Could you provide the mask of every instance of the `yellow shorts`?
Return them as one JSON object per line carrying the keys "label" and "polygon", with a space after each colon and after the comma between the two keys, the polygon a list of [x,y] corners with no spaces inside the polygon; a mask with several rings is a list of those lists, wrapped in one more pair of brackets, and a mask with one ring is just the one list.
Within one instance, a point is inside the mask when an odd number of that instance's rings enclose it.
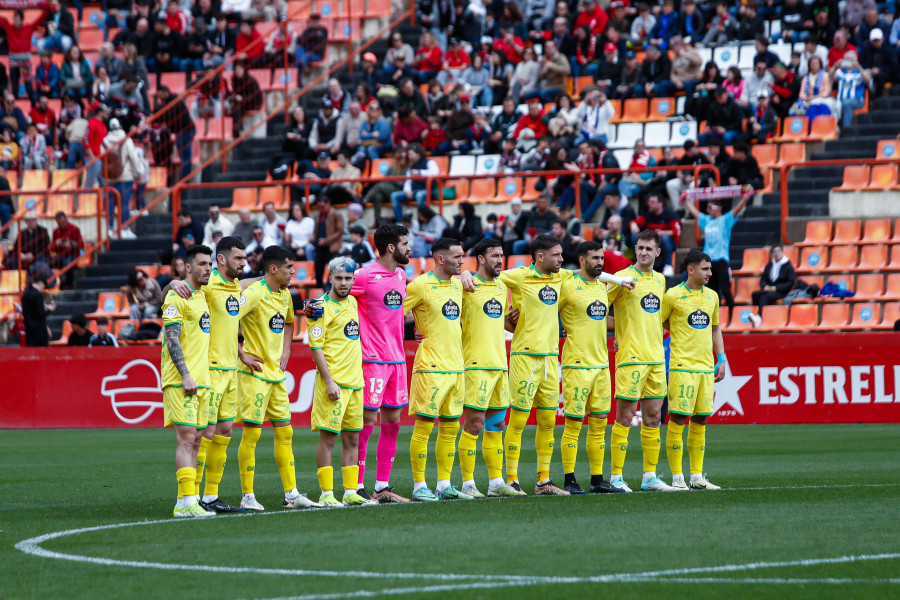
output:
{"label": "yellow shorts", "polygon": [[409,415],[417,415],[432,418],[438,417],[456,419],[462,415],[465,395],[464,373],[430,373],[414,372],[411,381]]}
{"label": "yellow shorts", "polygon": [[677,371],[669,371],[669,406],[668,411],[672,413],[690,416],[697,415],[712,415],[714,405],[714,373],[704,373]]}
{"label": "yellow shorts", "polygon": [[539,356],[515,354],[510,356],[509,384],[512,395],[510,406],[514,409],[529,412],[533,406],[539,409],[556,410],[559,406],[559,361],[557,356]]}
{"label": "yellow shorts", "polygon": [[565,417],[583,419],[586,414],[598,416],[609,414],[611,407],[611,396],[609,368],[562,368],[562,388]]}
{"label": "yellow shorts", "polygon": [[665,366],[664,364],[631,364],[616,368],[615,381],[616,397],[624,400],[635,401],[643,399],[662,399],[666,397],[667,388]]}
{"label": "yellow shorts", "polygon": [[163,389],[164,415],[164,426],[168,428],[174,425],[182,425],[193,426],[199,429],[205,429],[207,425],[208,407],[210,390],[205,388],[199,388],[197,394],[192,396],[184,395],[182,387],[169,386]]}
{"label": "yellow shorts", "polygon": [[237,370],[218,370],[210,369],[211,385],[208,415],[209,413],[208,424],[215,424],[219,421],[228,421],[236,419],[238,400],[237,377]]}
{"label": "yellow shorts", "polygon": [[283,422],[290,421],[291,417],[289,401],[284,382],[274,383],[266,381],[239,371],[238,378],[239,408],[237,422],[248,422],[261,425],[267,420],[274,422]]}
{"label": "yellow shorts", "polygon": [[506,371],[500,370],[493,370],[474,369],[465,371],[465,387],[468,397],[464,403],[465,407],[483,411],[491,409],[505,409],[509,407],[509,398],[508,375]]}
{"label": "yellow shorts", "polygon": [[312,407],[311,412],[311,425],[313,431],[323,430],[338,433],[345,431],[360,431],[363,427],[363,389],[340,388],[340,399],[332,402],[328,397],[324,381],[317,375],[315,381]]}

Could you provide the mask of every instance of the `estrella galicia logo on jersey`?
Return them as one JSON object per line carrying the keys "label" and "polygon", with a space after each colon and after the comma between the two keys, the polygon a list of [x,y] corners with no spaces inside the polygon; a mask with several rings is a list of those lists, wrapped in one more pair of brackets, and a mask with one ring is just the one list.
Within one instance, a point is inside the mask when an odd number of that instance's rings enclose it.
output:
{"label": "estrella galicia logo on jersey", "polygon": [[442,312],[443,316],[449,320],[455,320],[459,318],[460,314],[460,306],[451,299],[444,304],[442,308]]}
{"label": "estrella galicia logo on jersey", "polygon": [[483,306],[483,310],[485,314],[489,317],[494,319],[499,318],[502,314],[503,308],[502,304],[495,298],[490,298]]}
{"label": "estrella galicia logo on jersey", "polygon": [[687,319],[688,325],[695,329],[703,329],[707,328],[710,322],[710,316],[699,309],[689,314]]}
{"label": "estrella galicia logo on jersey", "polygon": [[538,297],[543,304],[550,305],[556,304],[558,300],[558,295],[556,290],[548,285],[546,285],[538,291]]}
{"label": "estrella galicia logo on jersey", "polygon": [[226,299],[225,304],[226,312],[231,316],[237,316],[239,312],[240,305],[238,300],[233,296],[231,295]]}
{"label": "estrella galicia logo on jersey", "polygon": [[285,317],[279,313],[275,313],[270,319],[269,324],[270,330],[274,333],[279,334],[283,332],[285,324]]}
{"label": "estrella galicia logo on jersey", "polygon": [[200,319],[199,324],[200,329],[205,333],[210,333],[210,316],[208,312],[204,312]]}
{"label": "estrella galicia logo on jersey", "polygon": [[388,309],[395,310],[401,308],[403,304],[403,298],[400,292],[396,290],[392,289],[386,293],[383,299],[384,304]]}
{"label": "estrella galicia logo on jersey", "polygon": [[358,340],[360,336],[360,331],[359,324],[356,320],[351,320],[344,326],[344,333],[347,338],[351,340]]}
{"label": "estrella galicia logo on jersey", "polygon": [[607,307],[601,300],[596,300],[588,305],[586,310],[587,316],[594,320],[603,320],[607,314]]}
{"label": "estrella galicia logo on jersey", "polygon": [[649,313],[654,313],[659,311],[661,307],[660,300],[658,297],[652,293],[649,293],[641,299],[641,305],[644,310]]}

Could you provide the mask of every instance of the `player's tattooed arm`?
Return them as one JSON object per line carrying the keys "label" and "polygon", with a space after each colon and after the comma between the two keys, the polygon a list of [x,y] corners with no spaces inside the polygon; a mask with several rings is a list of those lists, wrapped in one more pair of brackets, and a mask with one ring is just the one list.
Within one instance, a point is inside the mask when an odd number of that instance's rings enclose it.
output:
{"label": "player's tattooed arm", "polygon": [[182,347],[179,340],[182,329],[181,323],[173,323],[165,325],[165,334],[166,346],[172,361],[176,369],[182,378],[182,384],[185,395],[195,395],[197,392],[197,385],[194,381],[187,367]]}

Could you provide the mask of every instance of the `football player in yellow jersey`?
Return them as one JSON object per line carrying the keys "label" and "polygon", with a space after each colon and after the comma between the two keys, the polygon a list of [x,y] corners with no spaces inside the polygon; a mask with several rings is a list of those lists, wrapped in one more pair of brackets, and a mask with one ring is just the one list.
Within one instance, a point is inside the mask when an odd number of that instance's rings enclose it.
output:
{"label": "football player in yellow jersey", "polygon": [[241,319],[241,326],[245,341],[243,350],[249,357],[260,359],[257,368],[238,367],[239,406],[237,419],[244,424],[238,456],[242,491],[241,509],[265,510],[254,496],[255,449],[261,434],[262,424],[267,420],[272,422],[275,441],[275,457],[285,494],[283,504],[284,508],[321,507],[320,503],[311,501],[297,490],[292,441],[291,413],[285,383],[285,371],[290,355],[292,336],[288,331],[294,319],[294,311],[288,287],[294,272],[293,253],[279,246],[269,246],[263,253],[263,279],[246,288],[248,297],[258,294],[258,304]]}
{"label": "football player in yellow jersey", "polygon": [[162,383],[164,407],[164,425],[175,429],[177,443],[175,455],[176,472],[179,494],[173,513],[176,518],[213,517],[216,513],[200,507],[195,491],[196,464],[202,429],[207,426],[210,380],[208,358],[209,346],[210,316],[205,297],[200,288],[208,282],[212,268],[212,250],[205,246],[199,245],[187,249],[185,261],[187,274],[186,281],[193,291],[189,299],[182,298],[174,292],[167,293],[162,308],[165,336],[161,359]]}
{"label": "football player in yellow jersey", "polygon": [[[350,257],[336,257],[329,262],[329,280],[333,288],[322,297],[323,312],[321,317],[310,322],[309,341],[312,356],[317,368],[311,418],[312,429],[321,433],[316,456],[318,469],[317,475],[322,493],[319,501],[326,507],[377,505],[376,501],[368,499],[357,493],[359,432],[363,427],[363,391],[362,352],[360,338],[360,324],[356,298],[349,296],[354,282],[355,263]],[[341,467],[344,490],[342,501],[337,500],[333,492],[332,454],[338,433],[342,440]]]}
{"label": "football player in yellow jersey", "polygon": [[[403,311],[413,313],[417,331],[424,336],[416,352],[411,385],[409,414],[416,417],[410,448],[414,487],[413,500],[427,502],[442,499],[474,499],[451,485],[450,480],[456,449],[456,438],[465,397],[461,320],[462,304],[462,285],[451,276],[460,274],[464,254],[460,241],[441,237],[432,244],[434,270],[420,276],[408,284]],[[435,449],[438,471],[436,495],[425,484],[425,471],[429,438],[436,420],[439,420],[439,431]]]}
{"label": "football player in yellow jersey", "polygon": [[509,402],[505,330],[514,331],[514,327],[508,320],[508,289],[497,277],[501,272],[504,258],[501,240],[485,238],[477,243],[471,252],[478,262],[478,269],[475,275],[475,292],[463,294],[462,324],[466,398],[464,405],[464,422],[459,444],[460,463],[463,481],[462,492],[477,498],[484,497],[475,484],[474,471],[478,435],[484,429],[482,451],[489,477],[488,497],[508,497],[525,495],[506,484],[502,476],[503,447],[502,432]]}
{"label": "football player in yellow jersey", "polygon": [[643,454],[643,475],[641,489],[647,491],[675,491],[655,474],[661,445],[659,429],[662,405],[667,390],[661,312],[666,283],[663,275],[653,271],[654,262],[660,252],[660,235],[652,230],[644,230],[638,234],[635,246],[637,262],[616,275],[635,277],[635,287],[631,291],[620,287],[608,289],[608,296],[615,316],[615,333],[617,342],[615,383],[616,403],[616,417],[611,433],[611,475],[610,484],[617,492],[632,492],[621,475],[628,446],[628,435],[639,400],[642,408],[641,443]]}
{"label": "football player in yellow jersey", "polygon": [[[669,422],[667,428],[666,450],[673,477],[672,487],[682,492],[689,489],[714,490],[721,489],[707,480],[703,472],[703,463],[705,452],[705,430],[708,417],[713,412],[714,383],[724,379],[727,360],[724,351],[724,342],[719,322],[719,298],[716,292],[706,287],[712,273],[711,257],[697,249],[692,249],[684,259],[687,277],[685,282],[668,290],[664,296],[662,314],[664,325],[671,333],[669,371]],[[683,447],[683,430],[688,417],[690,421],[687,445],[690,465],[690,484],[685,483],[682,469]]]}

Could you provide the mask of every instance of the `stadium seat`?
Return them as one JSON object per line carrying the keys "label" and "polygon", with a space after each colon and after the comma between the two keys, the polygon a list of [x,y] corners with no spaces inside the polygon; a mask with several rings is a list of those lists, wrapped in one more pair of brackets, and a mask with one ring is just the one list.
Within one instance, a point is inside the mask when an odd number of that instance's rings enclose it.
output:
{"label": "stadium seat", "polygon": [[783,249],[784,254],[792,265],[799,265],[799,248],[795,246],[784,246]]}
{"label": "stadium seat", "polygon": [[87,217],[96,216],[100,209],[101,203],[100,198],[101,194],[99,191],[94,193],[81,193],[77,195],[78,201],[78,206],[74,213],[75,217]]}
{"label": "stadium seat", "polygon": [[243,208],[255,210],[257,206],[258,196],[257,188],[234,188],[231,207],[223,208],[223,212],[236,212]]}
{"label": "stadium seat", "polygon": [[471,256],[467,256],[463,258],[462,271],[477,271],[478,267],[478,261],[477,257]]}
{"label": "stadium seat", "polygon": [[846,303],[834,303],[832,304],[826,304],[822,306],[819,324],[819,329],[824,330],[837,330],[846,328],[850,317],[850,305]]}
{"label": "stadium seat", "polygon": [[609,148],[626,149],[632,149],[637,141],[643,138],[643,124],[630,122],[621,124],[617,128],[616,141],[609,144]]}
{"label": "stadium seat", "polygon": [[594,84],[594,80],[593,76],[588,75],[584,76],[579,76],[574,79],[574,94],[580,96],[583,90],[588,87]]}
{"label": "stadium seat", "polygon": [[451,158],[450,162],[449,175],[456,177],[467,176],[475,174],[476,162],[476,157],[473,155],[458,155]]}
{"label": "stadium seat", "polygon": [[99,51],[104,42],[104,31],[100,29],[85,28],[81,28],[78,33],[78,45],[83,52]]}
{"label": "stadium seat", "polygon": [[827,267],[821,270],[827,272],[853,272],[857,266],[859,255],[859,248],[855,245],[850,246],[836,246],[831,249],[830,258]]}
{"label": "stadium seat", "polygon": [[443,156],[437,156],[435,157],[430,157],[430,160],[434,162],[438,166],[439,172],[442,176],[448,174],[449,168],[449,157]]}
{"label": "stadium seat", "polygon": [[876,327],[877,329],[892,330],[896,322],[900,320],[900,302],[889,302],[883,304],[883,315],[880,324]]}
{"label": "stadium seat", "polygon": [[719,326],[724,330],[729,326],[731,317],[731,313],[729,307],[726,305],[724,305],[719,307]]}
{"label": "stadium seat", "polygon": [[148,277],[153,279],[157,279],[159,275],[159,267],[156,265],[136,265],[135,268],[140,270],[144,272]]}
{"label": "stadium seat", "polygon": [[727,332],[734,333],[748,332],[754,329],[750,320],[750,315],[755,313],[755,307],[741,306],[737,306],[732,312],[730,323],[723,329]]}
{"label": "stadium seat", "polygon": [[882,190],[897,189],[898,185],[897,165],[873,165],[871,170],[870,187],[872,189]]}
{"label": "stadium seat", "polygon": [[649,112],[649,103],[647,99],[632,98],[624,101],[623,105],[622,122],[633,123],[642,122],[646,120]]}
{"label": "stadium seat", "polygon": [[[644,125],[644,136],[645,142],[648,147],[663,147],[668,146],[671,133],[671,124],[667,122],[650,122]],[[659,154],[659,156],[654,156],[659,164],[662,158],[662,149],[654,148]]]}
{"label": "stadium seat", "polygon": [[26,272],[23,270],[13,270],[0,270],[0,293],[17,293],[25,287],[26,279]]}
{"label": "stadium seat", "polygon": [[[185,74],[180,72],[168,72],[160,74],[160,85],[167,86],[173,95],[177,96],[184,92],[186,88],[186,83]],[[259,82],[263,88],[268,87],[269,77],[268,71],[265,71],[266,75],[264,80]]]}
{"label": "stadium seat", "polygon": [[499,172],[500,155],[494,154],[488,155],[480,155],[476,157],[475,174],[479,175],[484,174],[495,174]]}
{"label": "stadium seat", "polygon": [[900,245],[895,244],[891,246],[890,255],[890,261],[885,268],[885,270],[893,272],[894,271],[900,271]]}
{"label": "stadium seat", "polygon": [[420,261],[416,259],[412,259],[404,268],[408,280],[412,281],[411,280],[418,276],[422,274],[421,266]]}
{"label": "stadium seat", "polygon": [[778,144],[756,144],[752,147],[751,152],[752,156],[756,159],[759,167],[762,168],[772,168],[777,164],[778,150]]}
{"label": "stadium seat", "polygon": [[526,177],[525,180],[522,198],[523,202],[532,202],[538,198],[541,193],[535,188],[540,180],[540,177]]}
{"label": "stadium seat", "polygon": [[649,121],[666,121],[669,117],[673,117],[676,113],[676,104],[674,98],[662,97],[664,98],[654,98],[650,101],[649,114],[646,120]]}
{"label": "stadium seat", "polygon": [[512,255],[506,258],[506,268],[510,269],[522,266],[529,266],[532,262],[532,257],[529,255]]}
{"label": "stadium seat", "polygon": [[713,60],[717,65],[722,73],[726,73],[729,67],[737,65],[739,58],[739,49],[735,46],[724,46],[713,49]]}
{"label": "stadium seat", "polygon": [[84,316],[88,318],[95,318],[104,316],[112,319],[121,318],[127,318],[129,314],[127,303],[123,301],[123,296],[121,292],[102,292],[98,294],[97,310]]}
{"label": "stadium seat", "polygon": [[61,335],[59,339],[50,341],[48,346],[66,346],[68,343],[68,339],[71,334],[73,330],[70,320],[65,320],[62,325],[62,330]]}
{"label": "stadium seat", "polygon": [[896,299],[900,300],[900,273],[889,273],[886,278],[885,288],[883,296],[884,299]]}
{"label": "stadium seat", "polygon": [[[454,189],[456,197],[455,201],[459,202],[468,200],[469,196],[469,185],[470,181],[467,179],[444,180],[444,193],[446,198],[448,189]],[[445,203],[449,201],[446,199]]]}
{"label": "stadium seat", "polygon": [[844,168],[842,185],[831,190],[833,191],[857,191],[865,189],[869,183],[869,167],[865,165],[851,165]]}
{"label": "stadium seat", "polygon": [[469,202],[478,203],[492,202],[496,196],[496,181],[492,178],[483,178],[481,179],[472,179],[470,183]]}
{"label": "stadium seat", "polygon": [[831,242],[827,244],[835,246],[851,244],[857,244],[860,238],[862,229],[862,224],[860,220],[851,219],[836,221],[834,225],[834,233]]}
{"label": "stadium seat", "polygon": [[827,244],[831,241],[832,237],[833,221],[817,220],[806,222],[805,237],[803,241],[795,244],[801,247],[822,245]]}
{"label": "stadium seat", "polygon": [[[824,281],[838,286],[839,289],[855,291],[853,275],[847,274],[830,274],[823,277]],[[824,298],[819,297],[819,301],[828,302],[841,302],[846,301],[846,299],[838,298],[832,298],[828,297]]]}
{"label": "stadium seat", "polygon": [[682,147],[686,140],[696,141],[698,133],[698,125],[696,121],[685,121],[685,122],[672,123],[672,131],[668,146]]}
{"label": "stadium seat", "polygon": [[802,248],[800,262],[796,269],[797,273],[811,273],[823,271],[828,257],[827,248],[823,246],[814,246]]}
{"label": "stadium seat", "polygon": [[862,245],[871,244],[882,244],[890,241],[891,224],[889,219],[870,219],[865,222],[862,239],[859,243]]}
{"label": "stadium seat", "polygon": [[20,189],[24,191],[42,191],[40,192],[46,191],[49,186],[49,178],[48,177],[49,171],[39,170],[24,170],[22,184]]}
{"label": "stadium seat", "polygon": [[853,306],[852,315],[849,325],[847,325],[847,329],[856,330],[874,329],[881,321],[881,305],[876,303],[858,303]]}
{"label": "stadium seat", "polygon": [[895,219],[893,229],[893,234],[891,238],[889,243],[894,244],[900,244],[900,219]]}
{"label": "stadium seat", "polygon": [[269,187],[263,187],[259,189],[259,203],[261,207],[270,202],[274,204],[276,208],[287,206],[289,204],[290,198],[289,189],[284,186],[273,186]]}
{"label": "stadium seat", "polygon": [[[390,171],[392,159],[386,158],[381,158],[371,161],[370,172],[370,176],[374,177],[381,176],[387,176]],[[435,156],[431,159],[434,160]]]}
{"label": "stadium seat", "polygon": [[788,322],[790,306],[778,304],[776,305],[770,305],[766,306],[761,309],[761,315],[762,322],[756,330],[760,332],[771,332],[780,331],[784,329]]}
{"label": "stadium seat", "polygon": [[152,166],[150,169],[150,180],[147,185],[147,189],[151,190],[158,189],[163,189],[169,186],[167,181],[168,175],[166,167],[160,167]]}
{"label": "stadium seat", "polygon": [[807,117],[788,117],[783,120],[782,135],[772,139],[773,141],[780,142],[798,142],[806,139],[809,126],[809,121]]}
{"label": "stadium seat", "polygon": [[900,160],[900,140],[893,139],[895,140],[881,140],[878,142],[877,149],[876,158],[880,159],[895,160]]}
{"label": "stadium seat", "polygon": [[[57,212],[62,212],[68,215],[72,214],[72,196],[68,194],[51,194],[46,199],[46,205],[43,211],[39,211],[42,218],[53,218]],[[39,207],[42,202],[38,202]]]}
{"label": "stadium seat", "polygon": [[884,245],[868,245],[861,248],[859,263],[858,268],[864,271],[879,271],[885,268],[888,263],[888,246]]}
{"label": "stadium seat", "polygon": [[314,265],[313,261],[295,261],[294,265],[295,273],[290,284],[293,286],[314,286],[316,283]]}
{"label": "stadium seat", "polygon": [[496,197],[493,199],[498,202],[509,202],[515,197],[521,197],[523,192],[523,182],[521,177],[508,177],[497,181],[497,186]]}
{"label": "stadium seat", "polygon": [[750,304],[752,301],[752,292],[760,289],[759,283],[760,281],[758,277],[743,277],[735,280],[735,304]]}
{"label": "stadium seat", "polygon": [[749,248],[743,250],[743,254],[742,265],[740,269],[733,271],[733,275],[761,275],[763,269],[768,262],[769,254],[769,250],[765,248]]}
{"label": "stadium seat", "polygon": [[818,323],[818,306],[814,304],[791,305],[789,320],[784,329],[787,331],[809,331],[815,329]]}
{"label": "stadium seat", "polygon": [[825,115],[814,118],[811,123],[810,131],[805,141],[816,142],[827,141],[837,139],[838,135],[837,117],[832,115]]}
{"label": "stadium seat", "polygon": [[368,6],[365,14],[374,17],[391,17],[391,4],[390,0],[368,0]]}
{"label": "stadium seat", "polygon": [[884,294],[884,276],[880,273],[874,273],[870,274],[863,274],[857,275],[854,300],[861,301],[874,301],[880,299]]}
{"label": "stadium seat", "polygon": [[785,143],[780,145],[780,153],[779,160],[776,166],[780,166],[783,164],[802,162],[806,161],[806,145],[802,143]]}

